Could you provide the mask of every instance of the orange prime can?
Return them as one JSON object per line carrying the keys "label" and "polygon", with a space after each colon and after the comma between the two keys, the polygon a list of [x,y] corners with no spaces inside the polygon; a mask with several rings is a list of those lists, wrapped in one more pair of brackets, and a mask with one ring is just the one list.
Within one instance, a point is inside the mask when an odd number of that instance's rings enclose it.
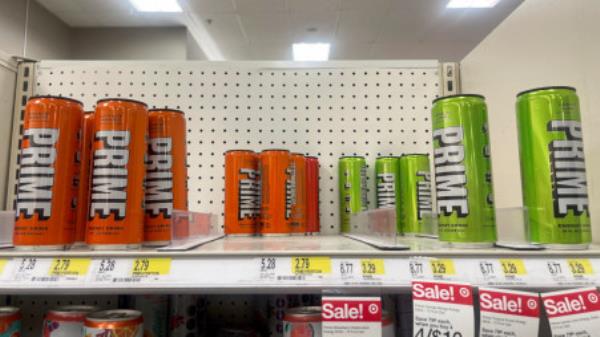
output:
{"label": "orange prime can", "polygon": [[290,168],[292,184],[292,192],[294,196],[292,200],[291,225],[291,233],[295,235],[304,235],[306,232],[306,174],[306,161],[304,155],[297,153],[291,153],[291,164]]}
{"label": "orange prime can", "polygon": [[94,249],[123,249],[139,247],[143,239],[144,213],[144,182],[146,171],[144,163],[146,151],[146,140],[148,125],[148,113],[145,103],[126,99],[103,99],[97,102],[94,119],[94,136],[92,148],[92,165],[90,195],[89,220],[86,233],[86,243]]}
{"label": "orange prime can", "polygon": [[76,223],[75,232],[75,242],[85,242],[86,230],[88,218],[89,204],[90,170],[90,164],[91,150],[93,139],[94,115],[93,111],[89,111],[84,113],[81,126],[79,156],[79,182],[77,198]]}
{"label": "orange prime can", "polygon": [[170,109],[154,109],[149,111],[148,117],[149,121],[149,141],[147,151],[145,196],[144,245],[161,246],[167,245],[171,242],[173,210],[188,210],[187,192],[186,139],[186,123],[183,111]]}
{"label": "orange prime can", "polygon": [[260,175],[258,169],[258,158],[257,154],[249,150],[230,150],[225,153],[225,214],[224,216],[225,234],[230,235],[254,235],[257,231],[257,222],[260,215],[260,197],[261,193],[260,180]]}
{"label": "orange prime can", "polygon": [[291,167],[291,156],[288,150],[274,149],[269,149],[262,152],[259,157],[259,168],[261,176],[261,199],[260,234],[265,235],[287,235],[291,233],[291,220],[293,200],[295,196],[295,192],[293,186]]}
{"label": "orange prime can", "polygon": [[141,312],[135,310],[117,309],[112,310],[98,311],[90,314],[85,318],[82,336],[87,337],[144,337],[143,318]]}
{"label": "orange prime can", "polygon": [[75,224],[77,173],[78,136],[84,107],[81,102],[67,98],[47,96],[38,96],[30,99],[26,105],[23,123],[23,134],[20,145],[19,168],[17,181],[15,205],[16,217],[13,241],[16,248],[23,249],[62,249],[73,243],[75,236]]}
{"label": "orange prime can", "polygon": [[306,200],[307,204],[306,209],[306,223],[307,233],[315,234],[320,232],[319,203],[319,163],[317,157],[306,157]]}

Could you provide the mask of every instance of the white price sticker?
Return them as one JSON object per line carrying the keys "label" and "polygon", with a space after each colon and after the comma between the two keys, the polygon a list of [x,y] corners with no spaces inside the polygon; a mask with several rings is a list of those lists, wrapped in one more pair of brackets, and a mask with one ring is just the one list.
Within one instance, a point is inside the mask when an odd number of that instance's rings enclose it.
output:
{"label": "white price sticker", "polygon": [[418,337],[445,336],[454,337],[474,337],[474,324],[473,293],[471,285],[462,283],[456,283],[437,281],[413,281],[412,285],[413,305],[413,336]]}
{"label": "white price sticker", "polygon": [[[46,261],[33,257],[27,257],[25,258],[16,258],[12,260],[13,268],[13,281],[20,282],[31,282],[35,281],[36,277],[44,276],[43,271],[50,267],[48,263],[45,269],[44,267]],[[49,259],[47,259],[49,263]]]}
{"label": "white price sticker", "polygon": [[262,281],[276,281],[278,261],[276,257],[262,257],[257,259],[256,259],[259,271],[259,279]]}
{"label": "white price sticker", "polygon": [[170,275],[171,265],[171,258],[153,258],[141,257],[132,259],[122,258],[103,258],[94,260],[92,268],[92,282],[101,283],[125,284],[136,283],[150,283],[167,281]]}
{"label": "white price sticker", "polygon": [[594,285],[596,281],[596,276],[595,271],[591,262],[589,259],[575,258],[571,259],[564,259],[550,260],[546,261],[546,267],[549,274],[555,284],[562,285]]}
{"label": "white price sticker", "polygon": [[479,273],[478,282],[492,286],[506,286],[510,285],[519,286],[526,286],[529,282],[529,273],[526,267],[525,261],[521,259],[515,259],[510,258],[506,259],[495,259],[477,260],[477,266]]}
{"label": "white price sticker", "polygon": [[538,336],[538,332],[540,309],[539,294],[508,290],[487,288],[479,288],[480,318],[480,337],[515,336]]}
{"label": "white price sticker", "polygon": [[598,336],[598,327],[600,327],[600,294],[596,288],[585,288],[572,290],[544,293],[542,295],[542,299],[550,324],[551,331],[553,336]]}

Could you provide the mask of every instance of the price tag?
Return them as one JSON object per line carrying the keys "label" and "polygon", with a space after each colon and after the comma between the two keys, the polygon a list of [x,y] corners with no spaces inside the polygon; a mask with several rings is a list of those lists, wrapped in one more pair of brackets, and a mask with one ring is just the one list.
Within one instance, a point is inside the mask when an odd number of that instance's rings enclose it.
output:
{"label": "price tag", "polygon": [[549,274],[554,283],[560,285],[592,285],[596,283],[595,275],[591,261],[587,259],[563,259],[559,260],[552,260],[546,261],[546,267]]}
{"label": "price tag", "polygon": [[574,289],[563,291],[543,293],[542,299],[551,329],[552,336],[597,336],[598,328],[600,325],[600,294],[595,287],[593,288]]}
{"label": "price tag", "polygon": [[87,275],[91,262],[91,258],[54,258],[50,267],[48,275],[50,276],[75,278],[84,277]]}
{"label": "price tag", "polygon": [[[36,274],[40,274],[39,271],[40,270],[38,260],[39,259],[27,257],[25,258],[19,258],[13,259],[14,268],[13,275],[13,280],[19,282],[31,282],[36,278]],[[46,274],[44,270],[44,274]]]}
{"label": "price tag", "polygon": [[528,274],[523,260],[519,259],[500,259],[500,264],[503,272],[505,276],[513,276],[518,275],[520,276]]}
{"label": "price tag", "polygon": [[291,260],[291,268],[293,274],[327,274],[331,273],[331,257],[322,257],[293,257]]}
{"label": "price tag", "polygon": [[277,258],[273,257],[262,257],[257,259],[257,262],[259,270],[259,280],[276,280],[276,272],[278,264],[277,262]]}
{"label": "price tag", "polygon": [[423,260],[410,260],[409,263],[409,268],[411,275],[413,279],[420,279],[425,277],[425,270],[424,266],[425,264]]}
{"label": "price tag", "polygon": [[344,260],[339,262],[339,270],[342,281],[343,280],[353,279],[355,275],[354,273],[355,269],[355,265],[353,261],[348,260]]}
{"label": "price tag", "polygon": [[141,277],[156,276],[167,275],[170,273],[171,263],[171,258],[137,258],[133,260],[131,275],[135,277]]}
{"label": "price tag", "polygon": [[0,259],[0,275],[3,275],[5,268],[8,262],[8,260],[6,259]]}
{"label": "price tag", "polygon": [[430,261],[430,265],[432,274],[435,276],[448,276],[455,275],[456,273],[453,260],[449,259],[435,259]]}
{"label": "price tag", "polygon": [[540,309],[539,294],[500,289],[486,288],[479,287],[479,292],[480,314],[480,336],[538,336],[538,332]]}
{"label": "price tag", "polygon": [[[382,336],[382,306],[380,297],[330,297],[324,296],[322,299],[322,314],[321,333],[312,331],[312,335],[317,335],[325,337],[361,337]],[[300,328],[296,332],[292,326],[291,336],[304,336],[305,331]],[[310,336],[310,329],[308,329],[309,334]]]}
{"label": "price tag", "polygon": [[384,259],[361,259],[360,264],[361,262],[361,269],[363,276],[385,275],[384,263]]}
{"label": "price tag", "polygon": [[567,259],[567,264],[573,276],[576,277],[589,276],[594,275],[594,271],[590,260],[586,259]]}

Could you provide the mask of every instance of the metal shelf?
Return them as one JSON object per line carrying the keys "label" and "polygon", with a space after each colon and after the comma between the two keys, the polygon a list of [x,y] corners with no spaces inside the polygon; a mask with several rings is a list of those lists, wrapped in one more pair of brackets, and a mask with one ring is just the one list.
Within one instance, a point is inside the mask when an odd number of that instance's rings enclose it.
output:
{"label": "metal shelf", "polygon": [[229,237],[214,241],[189,251],[177,252],[159,252],[155,250],[120,251],[96,251],[84,250],[27,252],[10,249],[0,250],[0,291],[4,293],[100,293],[104,294],[157,292],[172,293],[192,292],[203,293],[238,293],[351,292],[370,293],[406,291],[413,279],[432,279],[470,282],[474,285],[541,289],[579,286],[600,285],[600,247],[596,246],[584,251],[517,251],[497,248],[471,250],[444,248],[434,240],[424,239],[407,240],[412,249],[404,251],[384,251],[346,237],[333,235],[308,237]]}

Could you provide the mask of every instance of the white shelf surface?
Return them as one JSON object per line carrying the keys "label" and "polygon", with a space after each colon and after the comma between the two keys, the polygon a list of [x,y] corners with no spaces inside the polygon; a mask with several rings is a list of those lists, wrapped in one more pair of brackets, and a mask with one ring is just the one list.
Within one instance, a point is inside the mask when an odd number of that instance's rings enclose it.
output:
{"label": "white shelf surface", "polygon": [[537,289],[600,285],[600,247],[596,246],[584,251],[518,251],[498,248],[484,249],[449,249],[430,239],[402,240],[412,248],[404,251],[381,250],[346,237],[332,235],[307,237],[226,237],[188,251],[163,252],[145,249],[133,251],[92,251],[81,248],[67,251],[20,251],[12,249],[0,249],[0,293],[122,293],[127,294],[153,292],[176,293],[185,292],[214,293],[353,292],[368,293],[406,291],[413,279],[430,279],[464,281],[478,285]]}

